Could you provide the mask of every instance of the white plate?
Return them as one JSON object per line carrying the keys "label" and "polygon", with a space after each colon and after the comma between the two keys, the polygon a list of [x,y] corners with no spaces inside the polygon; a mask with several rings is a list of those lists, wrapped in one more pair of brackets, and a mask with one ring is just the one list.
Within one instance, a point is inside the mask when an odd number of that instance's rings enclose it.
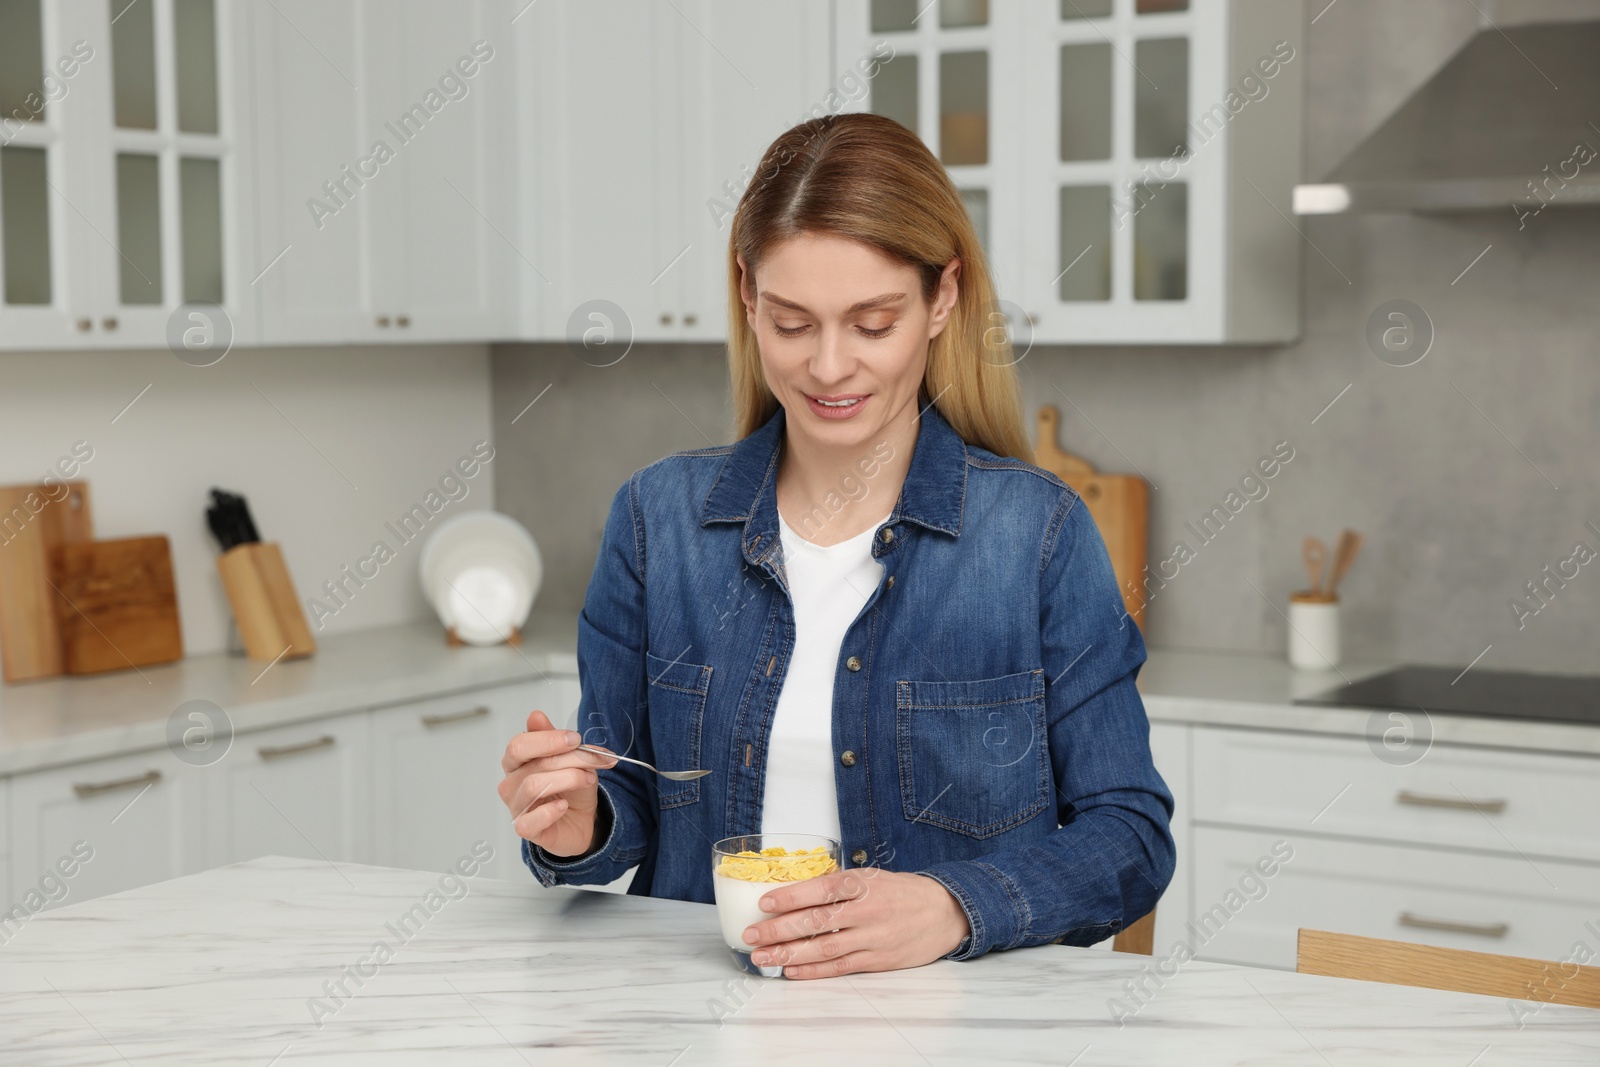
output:
{"label": "white plate", "polygon": [[459,513],[439,525],[425,542],[418,566],[424,594],[445,627],[452,629],[462,641],[486,646],[500,643],[525,622],[542,580],[542,560],[536,544],[521,523],[489,509]]}

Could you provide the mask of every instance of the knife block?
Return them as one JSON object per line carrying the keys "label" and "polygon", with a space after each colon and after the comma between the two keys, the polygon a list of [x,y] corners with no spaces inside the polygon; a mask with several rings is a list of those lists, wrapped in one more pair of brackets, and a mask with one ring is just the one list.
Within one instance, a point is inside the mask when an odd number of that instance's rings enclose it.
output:
{"label": "knife block", "polygon": [[247,542],[235,546],[218,557],[218,569],[230,602],[241,639],[250,659],[265,661],[308,656],[315,652],[315,645],[278,545],[264,542]]}

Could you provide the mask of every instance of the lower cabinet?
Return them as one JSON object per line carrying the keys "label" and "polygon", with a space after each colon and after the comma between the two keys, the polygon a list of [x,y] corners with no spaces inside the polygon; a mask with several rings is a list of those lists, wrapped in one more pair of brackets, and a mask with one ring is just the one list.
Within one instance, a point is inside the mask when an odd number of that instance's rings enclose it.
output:
{"label": "lower cabinet", "polygon": [[205,770],[178,761],[166,748],[15,776],[10,782],[12,857],[8,913],[20,907],[28,917],[39,911],[180,876],[202,868],[203,817],[207,809]]}
{"label": "lower cabinet", "polygon": [[330,862],[371,862],[370,826],[372,805],[369,712],[358,712],[235,736],[230,751],[215,764],[201,768],[206,787],[206,831],[205,868],[275,854]]}
{"label": "lower cabinet", "polygon": [[[1295,969],[1297,929],[1306,928],[1547,960],[1564,960],[1578,941],[1587,941],[1593,950],[1600,926],[1600,866],[1536,859],[1341,840],[1298,833],[1196,827],[1194,914],[1187,934],[1202,959]],[[1255,865],[1264,857],[1281,859],[1271,877],[1264,877]]]}

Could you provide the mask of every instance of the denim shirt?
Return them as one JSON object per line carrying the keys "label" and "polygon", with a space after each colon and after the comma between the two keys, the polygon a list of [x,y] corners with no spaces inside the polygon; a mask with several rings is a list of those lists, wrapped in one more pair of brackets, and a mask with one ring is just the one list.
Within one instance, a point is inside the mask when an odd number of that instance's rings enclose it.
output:
{"label": "denim shirt", "polygon": [[[843,639],[833,696],[834,769],[845,868],[871,866],[932,876],[956,898],[970,923],[971,935],[946,958],[966,959],[994,950],[1054,942],[1088,946],[1149,913],[1174,873],[1173,796],[1151,762],[1148,721],[1134,681],[1147,653],[1139,629],[1126,613],[1102,538],[1081,499],[1058,478],[1034,466],[968,445],[932,406],[924,413],[900,498],[872,542],[883,575]],[[760,831],[770,726],[796,638],[778,531],[775,484],[786,418],[781,408],[765,425],[735,445],[677,453],[636,472],[614,497],[579,622],[580,730],[587,740],[667,769],[709,768],[710,776],[675,783],[626,764],[600,771],[596,846],[582,856],[561,858],[523,841],[523,858],[541,884],[604,884],[639,866],[628,893],[712,903],[713,841]]]}

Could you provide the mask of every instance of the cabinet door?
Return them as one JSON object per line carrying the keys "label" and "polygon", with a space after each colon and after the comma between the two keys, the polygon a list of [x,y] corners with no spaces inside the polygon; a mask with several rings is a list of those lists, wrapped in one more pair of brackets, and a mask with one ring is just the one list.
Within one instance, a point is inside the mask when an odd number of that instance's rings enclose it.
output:
{"label": "cabinet door", "polygon": [[261,337],[267,344],[382,340],[394,332],[376,325],[380,315],[392,315],[393,292],[379,292],[375,266],[366,238],[385,199],[398,203],[397,177],[378,161],[396,148],[395,136],[368,124],[365,97],[372,95],[363,61],[367,40],[385,25],[381,12],[364,3],[328,4],[320,0],[278,0],[251,6],[255,102],[257,212],[260,235],[252,285],[259,295]]}
{"label": "cabinet door", "polygon": [[847,98],[861,80],[869,84],[844,110],[865,110],[892,118],[919,135],[947,171],[961,195],[987,257],[999,299],[1019,301],[1023,212],[1020,173],[1024,141],[1035,133],[1026,126],[1020,61],[1024,9],[1035,5],[986,3],[982,0],[942,0],[937,5],[906,0],[838,0],[834,76]]}
{"label": "cabinet door", "polygon": [[446,870],[481,838],[494,848],[494,858],[483,867],[491,877],[513,877],[519,864],[517,837],[495,787],[505,775],[500,764],[507,744],[523,728],[529,711],[540,707],[556,719],[548,684],[532,683],[387,707],[373,710],[374,801],[374,861],[382,865],[425,870]]}
{"label": "cabinet door", "polygon": [[832,43],[827,7],[801,0],[752,5],[734,0],[693,0],[679,5],[683,17],[676,20],[679,67],[683,75],[680,143],[683,150],[683,178],[672,216],[682,222],[684,255],[671,272],[678,294],[677,337],[682,340],[721,341],[727,338],[727,258],[732,216],[767,147],[782,132],[809,117],[810,110],[827,111]]}
{"label": "cabinet door", "polygon": [[11,779],[13,842],[11,900],[18,901],[47,874],[57,869],[57,861],[72,855],[75,842],[84,841],[93,854],[66,883],[66,892],[51,907],[167,880],[201,869],[204,770],[183,764],[164,749],[20,775]]}
{"label": "cabinet door", "polygon": [[207,867],[274,854],[329,861],[368,862],[371,852],[371,783],[368,717],[362,712],[236,736],[225,758],[204,769],[207,782]]}
{"label": "cabinet door", "polygon": [[543,339],[591,338],[590,361],[600,364],[622,356],[627,349],[599,350],[599,344],[681,339],[683,222],[674,212],[682,201],[677,23],[682,17],[671,5],[645,0],[597,0],[580,4],[537,4],[521,18],[533,21],[538,76],[534,90],[545,135],[539,176],[542,235],[536,261],[543,301]]}
{"label": "cabinet door", "polygon": [[1182,934],[1182,929],[1190,914],[1194,862],[1191,823],[1193,790],[1191,785],[1190,726],[1156,721],[1150,725],[1150,742],[1154,763],[1175,798],[1175,809],[1170,828],[1175,840],[1177,859],[1175,874],[1158,904],[1154,944],[1157,955],[1164,954]]}
{"label": "cabinet door", "polygon": [[105,47],[89,43],[81,31],[82,0],[73,4],[17,0],[0,5],[0,349],[56,348],[83,345],[91,328],[92,281],[85,264],[107,252],[83,215],[85,196],[82,188],[90,163],[82,133],[93,128],[89,92],[84,91],[89,67],[110,62]]}
{"label": "cabinet door", "polygon": [[432,0],[384,0],[382,19],[369,19],[369,54],[364,68],[372,83],[365,126],[394,145],[394,159],[379,169],[393,195],[376,199],[371,252],[378,290],[388,295],[387,317],[394,340],[498,340],[514,334],[518,252],[511,242],[516,230],[514,111],[517,61],[511,21],[517,10],[508,0],[473,0],[442,5]]}

